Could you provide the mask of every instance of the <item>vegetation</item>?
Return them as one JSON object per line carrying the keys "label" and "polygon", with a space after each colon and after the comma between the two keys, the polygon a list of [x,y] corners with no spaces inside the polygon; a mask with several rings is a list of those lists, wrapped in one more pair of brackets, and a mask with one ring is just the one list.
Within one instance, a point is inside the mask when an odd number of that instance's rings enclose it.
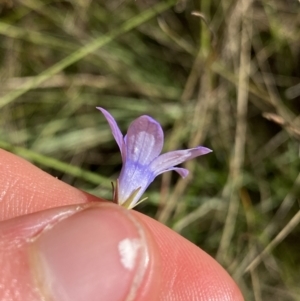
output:
{"label": "vegetation", "polygon": [[133,119],[143,114],[151,115],[161,123],[165,131],[165,151],[201,145],[214,149],[213,153],[186,163],[191,176],[183,181],[175,173],[168,173],[156,179],[145,194],[150,198],[137,209],[167,225],[201,247],[219,261],[237,281],[247,300],[300,300],[299,276],[300,272],[300,213],[299,209],[300,179],[299,141],[300,137],[300,3],[296,0],[247,0],[159,1],[153,0],[121,1],[115,0],[105,1],[3,0],[0,5],[0,68],[1,84],[0,105],[1,111],[0,146],[28,159],[41,168],[71,185],[105,198],[111,198],[111,182],[117,178],[121,165],[121,156],[106,121],[94,107],[101,106],[112,112],[125,134],[128,125]]}

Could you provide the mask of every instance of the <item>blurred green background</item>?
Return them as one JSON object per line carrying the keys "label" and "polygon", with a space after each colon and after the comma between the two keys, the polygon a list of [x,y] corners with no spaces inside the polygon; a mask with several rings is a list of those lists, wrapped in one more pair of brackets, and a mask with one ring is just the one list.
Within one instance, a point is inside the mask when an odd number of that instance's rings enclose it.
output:
{"label": "blurred green background", "polygon": [[108,1],[92,0],[1,0],[0,5],[0,61],[1,93],[0,146],[26,158],[47,172],[67,183],[101,197],[111,198],[111,182],[116,179],[121,167],[121,157],[108,125],[101,113],[94,108],[101,105],[114,116],[124,133],[132,120],[143,114],[149,114],[161,123],[165,132],[165,151],[203,145],[213,149],[213,153],[184,164],[190,171],[190,177],[182,181],[174,172],[158,177],[145,194],[150,199],[138,206],[138,210],[164,223],[202,248],[218,260],[237,281],[247,300],[300,300],[300,231],[299,224],[300,170],[299,149],[300,131],[300,4],[298,0],[222,0],[200,1],[112,0]]}

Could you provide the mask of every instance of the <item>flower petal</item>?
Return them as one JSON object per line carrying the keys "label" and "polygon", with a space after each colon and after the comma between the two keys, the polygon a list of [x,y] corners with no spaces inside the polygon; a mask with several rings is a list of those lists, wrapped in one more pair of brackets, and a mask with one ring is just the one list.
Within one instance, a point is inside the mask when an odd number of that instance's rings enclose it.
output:
{"label": "flower petal", "polygon": [[[140,162],[134,162],[126,160],[125,164],[123,164],[119,179],[118,178],[119,186],[117,198],[118,203],[122,205],[129,199],[131,199],[131,203],[133,204],[137,203],[140,198],[150,184],[154,179],[154,174],[149,169],[147,165],[145,166],[138,163]],[[134,192],[139,189],[136,193]]]}
{"label": "flower petal", "polygon": [[163,141],[164,137],[162,129],[159,123],[150,117],[145,115],[143,115],[132,122],[128,130],[126,137],[127,156],[126,160],[133,162],[137,162],[141,165],[145,166],[151,163],[161,152],[163,145]]}
{"label": "flower petal", "polygon": [[[166,153],[161,155],[152,162],[149,167],[151,169],[155,176],[159,175],[160,174],[173,168],[173,167],[186,161],[194,158],[198,156],[204,155],[208,153],[213,152],[210,149],[200,146],[195,148],[184,150],[179,150]],[[182,174],[176,170],[180,175]]]}
{"label": "flower petal", "polygon": [[186,176],[190,173],[189,172],[187,169],[183,168],[173,167],[175,168],[171,168],[163,171],[161,173],[169,171],[173,171],[171,170],[175,171],[183,178],[188,177]]}
{"label": "flower petal", "polygon": [[123,136],[115,120],[111,114],[107,111],[104,109],[100,107],[95,107],[102,112],[110,126],[112,133],[120,149],[123,162],[125,162],[126,153],[124,139],[123,141]]}
{"label": "flower petal", "polygon": [[186,168],[173,167],[171,168],[165,169],[160,172],[159,174],[155,174],[155,177],[162,173],[170,171],[174,171],[176,172],[183,178],[187,177],[189,173],[189,170],[185,169]]}

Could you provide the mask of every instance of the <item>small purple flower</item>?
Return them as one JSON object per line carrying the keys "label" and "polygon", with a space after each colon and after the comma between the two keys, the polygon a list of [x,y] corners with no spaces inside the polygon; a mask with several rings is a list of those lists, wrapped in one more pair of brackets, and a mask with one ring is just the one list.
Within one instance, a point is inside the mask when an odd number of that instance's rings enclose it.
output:
{"label": "small purple flower", "polygon": [[160,155],[163,147],[164,135],[160,124],[152,118],[146,115],[141,116],[133,121],[130,125],[128,130],[127,135],[123,136],[115,120],[110,113],[100,107],[96,107],[103,113],[109,124],[113,135],[120,149],[122,158],[123,166],[114,191],[114,202],[127,208],[130,209],[138,204],[140,198],[147,188],[158,175],[171,170],[175,171],[184,178],[188,175],[188,170],[183,168],[173,167],[193,158],[210,153],[210,149],[200,146],[190,149],[173,151]]}

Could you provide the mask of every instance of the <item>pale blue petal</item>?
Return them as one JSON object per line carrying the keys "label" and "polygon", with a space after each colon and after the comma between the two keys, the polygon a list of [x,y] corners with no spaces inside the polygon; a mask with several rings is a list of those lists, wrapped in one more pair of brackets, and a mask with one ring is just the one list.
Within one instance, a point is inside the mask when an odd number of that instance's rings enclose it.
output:
{"label": "pale blue petal", "polygon": [[107,111],[104,109],[100,107],[95,107],[102,112],[108,122],[111,129],[113,135],[119,147],[121,154],[123,162],[125,162],[126,155],[125,144],[123,138],[123,136],[115,120],[111,114]]}
{"label": "pale blue petal", "polygon": [[184,168],[175,167],[167,169],[166,169],[162,171],[158,174],[155,175],[157,176],[165,172],[171,171],[175,171],[183,178],[187,177],[187,176],[189,173],[190,172],[186,169]]}
{"label": "pale blue petal", "polygon": [[154,173],[149,170],[148,166],[141,165],[137,162],[133,162],[127,159],[125,164],[123,164],[119,179],[118,203],[121,204],[125,202],[130,196],[134,190],[140,188],[134,199],[131,203],[137,203],[140,198],[145,191],[155,178]]}
{"label": "pale blue petal", "polygon": [[154,174],[156,176],[164,172],[169,170],[175,166],[182,163],[186,161],[194,158],[198,156],[204,155],[211,152],[211,150],[207,148],[200,146],[195,148],[184,150],[179,150],[170,152],[163,154],[158,157],[150,164],[149,168]]}
{"label": "pale blue petal", "polygon": [[145,166],[149,164],[157,157],[158,157],[162,150],[164,137],[162,129],[159,123],[150,117],[145,115],[143,115],[132,122],[128,130],[126,137],[126,150],[127,160],[134,162],[138,162],[138,164]]}

